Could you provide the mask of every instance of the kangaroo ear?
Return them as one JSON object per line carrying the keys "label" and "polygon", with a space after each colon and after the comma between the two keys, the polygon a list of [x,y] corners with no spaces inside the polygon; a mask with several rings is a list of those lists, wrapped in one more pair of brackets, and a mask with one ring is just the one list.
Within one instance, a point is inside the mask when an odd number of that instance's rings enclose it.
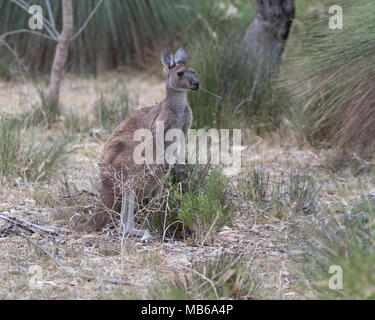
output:
{"label": "kangaroo ear", "polygon": [[161,57],[161,61],[163,65],[166,69],[170,69],[174,67],[175,65],[174,59],[172,53],[171,53],[166,49],[165,48],[162,50]]}
{"label": "kangaroo ear", "polygon": [[176,64],[181,63],[186,63],[186,60],[187,58],[185,50],[183,48],[179,48],[176,53],[174,59]]}

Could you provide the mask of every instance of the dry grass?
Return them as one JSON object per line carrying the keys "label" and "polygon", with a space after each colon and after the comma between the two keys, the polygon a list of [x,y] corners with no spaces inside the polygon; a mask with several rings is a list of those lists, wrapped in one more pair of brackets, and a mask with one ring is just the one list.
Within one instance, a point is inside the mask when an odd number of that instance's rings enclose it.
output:
{"label": "dry grass", "polygon": [[[163,99],[165,94],[165,88],[164,84],[161,80],[162,73],[160,68],[160,75],[149,75],[133,73],[127,74],[113,72],[100,75],[96,78],[92,77],[82,78],[70,74],[64,78],[61,89],[61,103],[65,109],[76,113],[92,115],[92,111],[95,105],[102,95],[106,98],[110,99],[117,98],[121,92],[128,91],[132,93],[131,102],[132,100],[131,108],[138,108],[153,105]],[[31,110],[40,104],[40,99],[37,91],[32,83],[25,83],[19,80],[13,80],[10,82],[0,82],[0,111],[14,114]]]}

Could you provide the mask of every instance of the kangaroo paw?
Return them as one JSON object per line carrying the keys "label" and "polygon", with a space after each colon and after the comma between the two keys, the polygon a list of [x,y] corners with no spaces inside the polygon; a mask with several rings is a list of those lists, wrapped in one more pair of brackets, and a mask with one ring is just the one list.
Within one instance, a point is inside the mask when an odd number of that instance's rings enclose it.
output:
{"label": "kangaroo paw", "polygon": [[[151,235],[147,229],[138,229],[134,228],[125,231],[124,234],[132,235],[133,236],[139,237],[143,238],[140,240],[146,240],[152,237],[151,236]],[[120,228],[121,231],[125,229],[121,228]]]}

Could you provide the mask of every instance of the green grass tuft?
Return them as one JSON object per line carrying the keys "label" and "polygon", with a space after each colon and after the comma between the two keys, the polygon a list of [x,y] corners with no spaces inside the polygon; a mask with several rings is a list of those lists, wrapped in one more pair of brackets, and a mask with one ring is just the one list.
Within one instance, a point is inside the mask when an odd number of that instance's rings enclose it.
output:
{"label": "green grass tuft", "polygon": [[20,178],[26,181],[39,181],[48,178],[53,174],[66,158],[69,153],[67,149],[72,139],[59,136],[41,137],[39,132],[34,127],[25,128],[22,122],[16,119],[1,115],[0,120],[0,182],[11,181],[14,179]]}
{"label": "green grass tuft", "polygon": [[[300,275],[313,291],[316,297],[323,299],[375,299],[375,279],[374,275],[375,253],[374,220],[375,214],[374,207],[363,206],[362,210],[366,211],[367,218],[366,222],[362,219],[346,219],[344,224],[340,221],[333,217],[333,213],[329,213],[328,217],[321,217],[312,221],[306,221],[301,228],[301,236],[303,245],[303,258],[300,257],[299,264],[301,268]],[[332,276],[339,276],[342,275],[342,288],[329,287],[329,282]],[[339,273],[337,270],[329,272],[333,265],[340,269]],[[331,282],[337,285],[338,283],[332,279]]]}
{"label": "green grass tuft", "polygon": [[278,177],[272,177],[268,171],[261,167],[256,167],[240,179],[237,190],[238,195],[245,205],[245,211],[249,213],[254,217],[266,215],[274,216],[280,219],[287,219],[292,216],[306,214],[316,213],[317,211],[320,192],[320,187],[312,177],[297,170],[293,171],[286,176]]}

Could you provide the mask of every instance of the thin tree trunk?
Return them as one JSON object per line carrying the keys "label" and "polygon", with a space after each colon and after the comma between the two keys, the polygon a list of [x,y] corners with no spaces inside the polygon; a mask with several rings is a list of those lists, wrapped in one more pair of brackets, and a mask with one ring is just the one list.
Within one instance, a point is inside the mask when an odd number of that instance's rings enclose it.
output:
{"label": "thin tree trunk", "polygon": [[256,78],[263,77],[265,74],[268,75],[279,68],[285,44],[288,38],[295,12],[295,7],[294,0],[256,0],[256,14],[255,18],[247,30],[242,42],[242,46],[244,54],[244,60],[252,64],[256,70]]}
{"label": "thin tree trunk", "polygon": [[62,31],[59,37],[51,72],[50,79],[50,83],[48,96],[48,100],[49,108],[55,109],[55,111],[58,111],[59,98],[60,90],[60,86],[64,73],[64,67],[67,60],[70,42],[72,37],[73,27],[73,19],[72,0],[61,0],[62,2],[63,24]]}

